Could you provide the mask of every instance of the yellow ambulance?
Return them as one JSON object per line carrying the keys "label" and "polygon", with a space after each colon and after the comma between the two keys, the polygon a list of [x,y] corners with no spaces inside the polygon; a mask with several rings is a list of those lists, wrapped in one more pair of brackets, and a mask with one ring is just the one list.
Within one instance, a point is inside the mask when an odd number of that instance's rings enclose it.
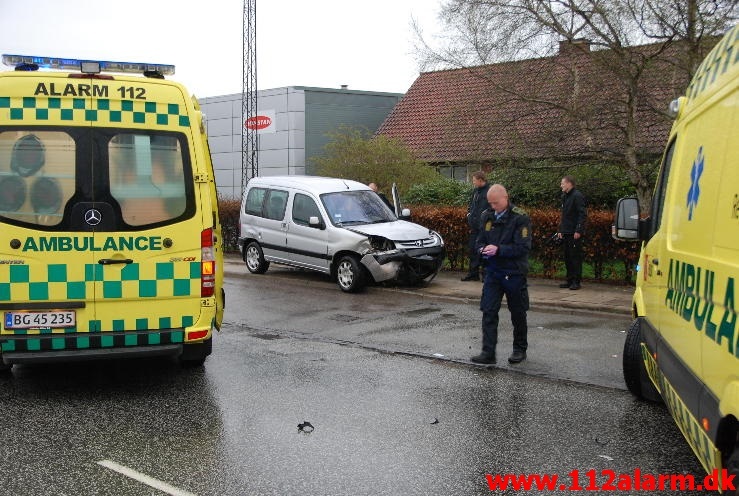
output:
{"label": "yellow ambulance", "polygon": [[182,85],[163,79],[174,72],[174,66],[136,63],[3,55],[2,63],[10,69],[0,73],[0,316],[0,369],[8,370],[15,364],[154,355],[179,357],[183,364],[200,365],[211,352],[213,330],[220,326],[224,307],[222,249],[215,182],[202,115],[197,102]]}
{"label": "yellow ambulance", "polygon": [[620,239],[640,239],[642,244],[633,305],[634,322],[628,332],[623,359],[625,381],[631,392],[642,398],[663,400],[706,471],[733,474],[735,486],[739,486],[739,331],[737,325],[737,306],[739,302],[739,25],[729,31],[701,64],[684,96],[672,103],[672,110],[676,116],[663,159],[649,218],[640,220],[637,200],[633,198],[619,200],[613,234]]}

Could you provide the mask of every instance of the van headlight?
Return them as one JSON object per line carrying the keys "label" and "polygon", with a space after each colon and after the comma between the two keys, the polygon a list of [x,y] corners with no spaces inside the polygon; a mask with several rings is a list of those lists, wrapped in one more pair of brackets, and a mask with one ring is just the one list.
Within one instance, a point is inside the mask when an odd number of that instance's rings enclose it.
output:
{"label": "van headlight", "polygon": [[380,251],[387,251],[395,249],[395,244],[390,240],[384,237],[380,236],[369,236],[368,239],[373,250]]}
{"label": "van headlight", "polygon": [[444,242],[442,236],[438,233],[434,231],[430,231],[430,235],[434,238],[436,239],[436,243],[443,247],[444,246]]}

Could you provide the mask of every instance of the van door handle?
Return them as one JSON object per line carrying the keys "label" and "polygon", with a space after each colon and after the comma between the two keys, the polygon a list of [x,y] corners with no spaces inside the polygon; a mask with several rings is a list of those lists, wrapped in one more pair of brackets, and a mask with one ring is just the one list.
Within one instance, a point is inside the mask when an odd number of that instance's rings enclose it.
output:
{"label": "van door handle", "polygon": [[[659,267],[659,260],[658,258],[654,258],[652,259],[651,260],[651,264],[657,267]],[[662,274],[661,270],[657,269],[656,270],[656,274],[657,276],[661,276]]]}
{"label": "van door handle", "polygon": [[102,265],[121,264],[129,264],[133,263],[133,259],[101,259],[97,262]]}

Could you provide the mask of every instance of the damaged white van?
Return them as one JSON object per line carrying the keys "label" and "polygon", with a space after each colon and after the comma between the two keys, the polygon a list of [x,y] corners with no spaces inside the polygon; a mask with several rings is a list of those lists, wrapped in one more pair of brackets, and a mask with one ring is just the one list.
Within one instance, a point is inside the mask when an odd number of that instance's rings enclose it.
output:
{"label": "damaged white van", "polygon": [[[393,280],[412,284],[433,279],[440,269],[445,254],[443,238],[434,231],[399,218],[408,216],[409,212],[393,212],[374,191],[365,185],[355,181],[332,178],[305,176],[254,177],[248,183],[241,205],[239,249],[250,273],[261,274],[267,271],[270,261],[331,274],[343,292],[359,292],[369,283]],[[395,204],[398,211],[399,202],[395,193]]]}

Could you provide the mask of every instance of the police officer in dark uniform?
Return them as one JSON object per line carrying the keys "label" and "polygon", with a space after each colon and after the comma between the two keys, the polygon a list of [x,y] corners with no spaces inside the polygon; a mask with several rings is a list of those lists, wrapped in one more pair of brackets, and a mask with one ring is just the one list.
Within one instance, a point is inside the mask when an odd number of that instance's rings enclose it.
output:
{"label": "police officer in dark uniform", "polygon": [[477,239],[476,248],[482,256],[486,266],[486,271],[480,307],[483,313],[482,322],[483,343],[481,353],[471,358],[473,362],[487,364],[495,363],[499,315],[503,295],[505,294],[513,326],[513,352],[508,359],[509,363],[518,363],[526,359],[527,341],[527,311],[529,307],[529,299],[527,287],[528,255],[531,248],[531,224],[529,218],[525,212],[509,203],[506,189],[501,184],[493,184],[487,194],[487,200],[491,208],[484,212],[481,221],[481,230]]}

